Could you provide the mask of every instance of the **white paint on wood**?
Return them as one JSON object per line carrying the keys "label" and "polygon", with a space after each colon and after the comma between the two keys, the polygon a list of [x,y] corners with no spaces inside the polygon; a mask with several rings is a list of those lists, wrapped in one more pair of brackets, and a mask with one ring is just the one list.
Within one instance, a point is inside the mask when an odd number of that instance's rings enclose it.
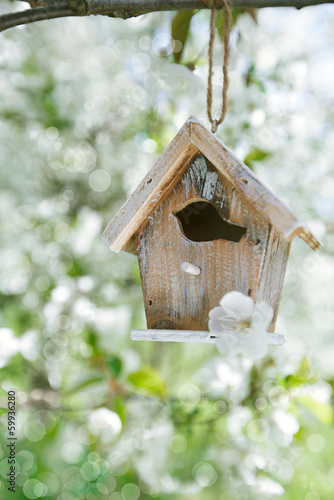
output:
{"label": "white paint on wood", "polygon": [[[206,331],[175,330],[158,330],[151,329],[147,330],[131,330],[131,340],[138,340],[159,341],[168,342],[181,342],[204,343],[215,343],[216,339],[210,332]],[[284,336],[280,334],[268,333],[268,346],[277,346],[282,345],[286,342]]]}
{"label": "white paint on wood", "polygon": [[182,271],[187,272],[185,273],[191,274],[197,276],[201,273],[201,271],[200,267],[193,265],[188,262],[183,262],[181,266]]}

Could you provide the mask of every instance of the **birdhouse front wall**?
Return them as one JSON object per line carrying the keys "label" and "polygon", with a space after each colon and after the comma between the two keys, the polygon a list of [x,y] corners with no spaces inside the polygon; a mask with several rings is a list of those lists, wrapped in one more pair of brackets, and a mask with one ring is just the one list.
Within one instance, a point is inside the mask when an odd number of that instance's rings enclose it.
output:
{"label": "birdhouse front wall", "polygon": [[[222,296],[229,291],[237,290],[252,297],[255,301],[264,300],[274,308],[275,316],[269,331],[274,331],[275,322],[290,244],[268,223],[264,217],[253,209],[249,200],[201,154],[197,154],[189,163],[189,167],[168,195],[136,234],[137,248],[148,329],[208,330],[209,310],[218,305]],[[201,271],[196,275],[190,274],[181,269],[184,263],[192,264]],[[269,292],[268,287],[273,279],[274,284]]]}

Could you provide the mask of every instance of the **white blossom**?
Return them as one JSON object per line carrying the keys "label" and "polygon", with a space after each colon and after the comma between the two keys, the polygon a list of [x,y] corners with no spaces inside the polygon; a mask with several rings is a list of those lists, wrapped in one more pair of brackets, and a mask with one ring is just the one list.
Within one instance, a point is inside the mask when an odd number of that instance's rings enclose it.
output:
{"label": "white blossom", "polygon": [[100,442],[104,444],[108,444],[114,441],[122,429],[122,421],[117,413],[105,407],[100,407],[92,411],[88,418],[88,430],[94,435],[98,430]]}
{"label": "white blossom", "polygon": [[0,368],[4,367],[12,357],[18,353],[20,348],[20,338],[15,337],[14,333],[11,329],[7,328],[0,328]]}
{"label": "white blossom", "polygon": [[267,329],[273,317],[273,311],[271,307],[263,301],[255,305],[253,299],[237,291],[233,291],[226,294],[220,301],[220,306],[213,308],[209,314],[209,330],[217,337],[216,344],[219,351],[226,356],[233,356],[237,354],[242,354],[246,357],[252,359],[257,359],[263,357],[267,351]]}

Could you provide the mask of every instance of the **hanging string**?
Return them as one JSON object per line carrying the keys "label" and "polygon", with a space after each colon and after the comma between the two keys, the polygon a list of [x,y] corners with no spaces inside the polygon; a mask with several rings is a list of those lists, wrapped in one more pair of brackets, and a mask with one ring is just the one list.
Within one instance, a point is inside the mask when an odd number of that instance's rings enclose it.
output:
{"label": "hanging string", "polygon": [[223,122],[227,111],[227,92],[229,83],[228,72],[228,65],[230,53],[229,41],[231,25],[231,15],[227,0],[221,0],[221,3],[224,8],[225,12],[224,39],[223,38],[224,48],[223,75],[222,102],[221,114],[219,118],[213,118],[212,113],[212,102],[213,98],[212,91],[213,65],[213,52],[215,37],[215,28],[217,9],[215,0],[209,0],[209,5],[211,9],[210,28],[210,36],[208,53],[209,57],[209,71],[208,78],[207,101],[207,112],[209,120],[212,125],[211,129],[214,134],[217,130],[218,126]]}

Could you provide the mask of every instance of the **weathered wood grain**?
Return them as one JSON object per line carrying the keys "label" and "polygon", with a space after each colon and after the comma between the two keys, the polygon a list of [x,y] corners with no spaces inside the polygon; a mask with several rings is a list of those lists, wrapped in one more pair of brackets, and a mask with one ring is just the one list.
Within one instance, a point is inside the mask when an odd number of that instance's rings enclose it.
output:
{"label": "weathered wood grain", "polygon": [[264,254],[259,277],[259,281],[255,298],[254,297],[255,302],[264,301],[272,307],[273,307],[274,313],[273,319],[268,329],[269,333],[274,331],[278,313],[278,309],[284,281],[291,243],[281,236],[282,235],[271,225]]}
{"label": "weathered wood grain", "polygon": [[[177,342],[206,343],[215,343],[216,340],[209,331],[170,330],[131,330],[131,339],[139,341],[145,340],[150,341]],[[268,335],[268,346],[279,346],[285,344],[285,339],[283,335],[270,333]]]}

